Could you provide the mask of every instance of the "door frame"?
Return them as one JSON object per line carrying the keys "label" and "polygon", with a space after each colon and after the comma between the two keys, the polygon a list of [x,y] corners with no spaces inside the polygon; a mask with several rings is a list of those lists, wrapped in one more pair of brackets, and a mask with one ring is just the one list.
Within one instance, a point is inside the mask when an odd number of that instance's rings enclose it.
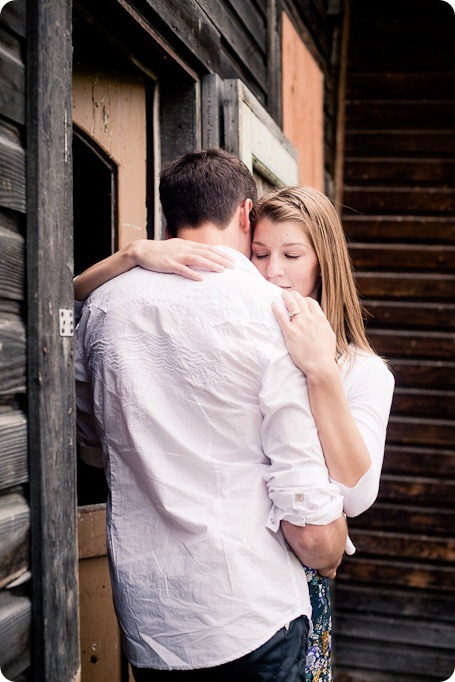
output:
{"label": "door frame", "polygon": [[75,405],[72,324],[73,303],[72,280],[72,203],[71,112],[72,22],[71,1],[38,2],[27,0],[27,219],[28,338],[29,454],[31,527],[33,674],[35,681],[57,682],[78,680],[80,674],[76,520]]}

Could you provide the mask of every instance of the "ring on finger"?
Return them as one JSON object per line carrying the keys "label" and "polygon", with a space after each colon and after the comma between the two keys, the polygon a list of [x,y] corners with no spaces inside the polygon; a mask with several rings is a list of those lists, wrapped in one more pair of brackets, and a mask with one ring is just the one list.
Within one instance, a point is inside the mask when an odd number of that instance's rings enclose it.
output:
{"label": "ring on finger", "polygon": [[299,314],[301,314],[301,312],[299,309],[298,311],[290,312],[289,315],[290,320],[292,320],[293,317]]}

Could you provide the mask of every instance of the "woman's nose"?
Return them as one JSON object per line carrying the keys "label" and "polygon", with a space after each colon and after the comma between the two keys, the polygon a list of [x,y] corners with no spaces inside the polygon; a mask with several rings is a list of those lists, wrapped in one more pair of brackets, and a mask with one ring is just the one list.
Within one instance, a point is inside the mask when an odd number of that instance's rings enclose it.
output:
{"label": "woman's nose", "polygon": [[283,275],[283,269],[279,259],[271,257],[268,262],[266,276],[268,280],[273,280]]}

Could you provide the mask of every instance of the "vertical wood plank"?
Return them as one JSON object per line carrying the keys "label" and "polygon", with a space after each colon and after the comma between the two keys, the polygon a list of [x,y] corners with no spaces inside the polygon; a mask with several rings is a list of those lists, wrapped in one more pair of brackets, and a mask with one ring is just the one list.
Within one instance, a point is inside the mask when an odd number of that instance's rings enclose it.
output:
{"label": "vertical wood plank", "polygon": [[59,336],[59,308],[72,309],[72,192],[71,135],[71,74],[72,50],[71,39],[72,3],[67,0],[29,0],[27,4],[27,188],[27,261],[29,309],[28,344],[29,436],[33,601],[33,672],[35,681],[68,682],[79,679],[79,644],[77,570],[74,422],[75,411],[73,353],[73,338]]}

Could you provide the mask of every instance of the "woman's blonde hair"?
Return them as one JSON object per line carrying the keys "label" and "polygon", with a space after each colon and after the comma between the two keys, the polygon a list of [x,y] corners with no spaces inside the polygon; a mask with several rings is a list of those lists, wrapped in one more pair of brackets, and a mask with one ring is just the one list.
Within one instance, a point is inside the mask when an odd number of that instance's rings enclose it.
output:
{"label": "woman's blonde hair", "polygon": [[298,186],[271,191],[259,199],[251,214],[253,229],[261,218],[267,218],[277,224],[288,221],[300,224],[310,240],[318,259],[321,275],[320,304],[336,335],[338,355],[349,355],[353,350],[351,344],[369,353],[375,353],[366,337],[361,305],[352,272],[352,266],[347,247],[345,236],[338,213],[327,196],[310,186]]}

